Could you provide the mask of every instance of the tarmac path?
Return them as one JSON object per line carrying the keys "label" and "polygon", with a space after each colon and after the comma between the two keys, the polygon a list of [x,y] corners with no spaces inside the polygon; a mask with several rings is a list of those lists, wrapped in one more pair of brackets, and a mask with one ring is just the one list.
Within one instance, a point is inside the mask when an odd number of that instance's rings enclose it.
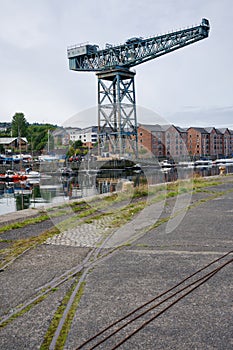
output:
{"label": "tarmac path", "polygon": [[[233,236],[232,224],[233,214],[233,177],[227,176],[222,184],[193,194],[191,200],[185,198],[177,204],[177,198],[171,198],[163,203],[155,203],[147,207],[129,223],[117,229],[107,242],[107,249],[123,246],[99,262],[87,275],[83,294],[72,322],[70,330],[64,346],[66,350],[76,349],[82,342],[110,323],[176,283],[225,252],[232,250]],[[155,321],[151,323],[122,345],[120,349],[229,349],[233,348],[232,299],[232,266],[229,265],[196,291],[183,300]],[[76,228],[65,230],[59,235],[49,239],[45,243],[27,252],[0,274],[1,317],[23,304],[44,286],[83,261],[92,248],[105,236],[110,233],[111,216],[104,216],[90,223],[84,223]],[[17,317],[0,330],[0,346],[1,350],[25,349],[29,350],[42,349],[43,339],[57,309],[71,286],[72,281],[68,280],[25,313]],[[99,346],[98,349],[110,349],[117,342],[113,339]],[[41,224],[41,232],[52,223]],[[175,205],[178,215],[173,216]]]}

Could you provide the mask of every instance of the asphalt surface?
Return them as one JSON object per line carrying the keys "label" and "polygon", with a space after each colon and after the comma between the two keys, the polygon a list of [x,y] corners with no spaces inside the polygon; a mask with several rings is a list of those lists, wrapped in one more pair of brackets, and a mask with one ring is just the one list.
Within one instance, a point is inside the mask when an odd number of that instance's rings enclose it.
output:
{"label": "asphalt surface", "polygon": [[[98,265],[88,277],[84,295],[81,301],[72,325],[72,329],[68,338],[65,349],[74,349],[84,341],[106,326],[175,284],[198,269],[232,249],[233,245],[233,230],[232,226],[233,212],[233,193],[229,192],[223,196],[210,200],[188,210],[180,223],[171,232],[167,232],[167,222],[147,233],[142,237]],[[178,349],[214,349],[229,350],[233,348],[233,322],[232,318],[233,272],[232,265],[229,265],[209,281],[147,326],[119,348],[122,349]],[[100,349],[110,349],[131,330],[143,322],[138,322],[118,337],[108,341],[96,348]],[[233,190],[232,183],[218,186],[218,190]],[[196,197],[203,198],[203,194],[197,194]]]}
{"label": "asphalt surface", "polygon": [[[233,217],[233,177],[225,177],[222,185],[207,189],[213,192],[201,192],[180,200],[172,198],[162,205],[156,204],[140,215],[128,225],[118,230],[109,242],[109,248],[123,241],[122,236],[125,232],[129,240],[133,237],[130,232],[136,231],[135,221],[141,230],[129,243],[102,261],[88,274],[84,292],[72,323],[71,330],[65,345],[65,350],[72,350],[111,322],[116,320],[175,284],[200,268],[232,249],[233,237],[232,221]],[[142,349],[199,349],[214,349],[229,350],[233,348],[232,297],[233,293],[232,280],[232,264],[227,266],[198,289],[175,305],[132,337],[118,349]],[[81,263],[90,250],[91,246],[82,247],[80,242],[67,244],[66,236],[59,241],[48,242],[24,254],[0,274],[0,286],[1,316],[5,315],[34,296],[39,289],[67,270]],[[40,349],[46,331],[56,310],[65,294],[69,290],[71,282],[68,281],[24,315],[17,318],[0,330],[0,350],[24,349],[31,350]],[[102,344],[97,349],[109,349],[133,329],[142,323],[145,319],[131,326],[117,337]],[[181,213],[170,220],[148,231],[148,227],[160,219],[166,218],[174,212],[174,208]],[[217,191],[225,191],[225,195],[212,197]],[[183,210],[187,204],[191,206],[189,210]],[[98,235],[102,226],[98,222]],[[95,230],[93,226],[88,228],[88,232]]]}

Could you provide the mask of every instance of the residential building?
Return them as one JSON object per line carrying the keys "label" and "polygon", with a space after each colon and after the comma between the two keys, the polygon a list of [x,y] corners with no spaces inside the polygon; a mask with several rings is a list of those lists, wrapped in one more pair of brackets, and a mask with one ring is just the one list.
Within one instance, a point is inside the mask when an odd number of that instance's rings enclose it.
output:
{"label": "residential building", "polygon": [[55,148],[59,148],[59,146],[67,146],[69,145],[70,135],[67,130],[61,127],[57,127],[52,133],[52,135],[54,139],[54,146]]}
{"label": "residential building", "polygon": [[98,126],[91,126],[83,129],[79,129],[73,130],[70,131],[70,140],[74,142],[75,141],[80,140],[83,144],[85,146],[92,148],[98,141],[98,135],[97,137],[98,130]]}
{"label": "residential building", "polygon": [[164,130],[165,134],[165,155],[167,158],[178,159],[182,158],[188,155],[187,146],[187,132],[186,130],[176,126],[172,125],[163,125],[162,128]]}
{"label": "residential building", "polygon": [[232,156],[233,150],[233,130],[229,130],[228,128],[220,128],[218,129],[222,134],[223,140],[222,145],[223,143],[223,152],[222,152],[224,156],[229,157],[227,156]]}
{"label": "residential building", "polygon": [[157,124],[153,125],[139,124],[138,129],[138,148],[139,154],[141,153],[147,152],[151,153],[151,155],[158,157],[164,157],[165,152],[164,135],[165,135],[164,131],[161,126]]}
{"label": "residential building", "polygon": [[27,139],[23,137],[4,137],[0,138],[0,145],[1,149],[5,151],[5,152],[10,150],[11,151],[15,152],[18,151],[23,151],[21,152],[27,151],[28,143]]}
{"label": "residential building", "polygon": [[210,156],[210,138],[209,133],[205,128],[197,127],[191,127],[187,129],[188,136],[187,147],[189,155],[197,158]]}
{"label": "residential building", "polygon": [[222,132],[214,127],[208,127],[204,129],[209,133],[209,140],[210,156],[214,158],[219,158],[224,156],[223,141],[223,136]]}
{"label": "residential building", "polygon": [[138,141],[139,153],[144,149],[151,153],[154,156],[161,158],[170,158],[174,159],[184,157],[188,155],[187,148],[187,131],[179,127],[172,125],[161,125],[157,124],[153,125],[139,124],[138,129]]}
{"label": "residential building", "polygon": [[81,130],[81,128],[73,127],[66,127],[65,129],[69,136],[69,140],[73,142],[77,140],[78,138],[79,140],[79,134]]}

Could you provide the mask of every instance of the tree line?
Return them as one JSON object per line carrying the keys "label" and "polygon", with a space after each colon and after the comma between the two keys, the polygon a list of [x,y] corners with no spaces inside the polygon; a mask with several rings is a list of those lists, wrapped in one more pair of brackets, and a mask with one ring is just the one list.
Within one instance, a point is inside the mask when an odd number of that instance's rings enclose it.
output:
{"label": "tree line", "polygon": [[12,119],[11,123],[1,123],[2,126],[4,126],[5,130],[0,131],[0,137],[26,137],[29,145],[28,150],[30,151],[39,152],[45,148],[48,142],[48,131],[51,132],[57,128],[57,126],[52,124],[46,123],[47,124],[36,123],[30,124],[26,119],[24,113],[15,113]]}

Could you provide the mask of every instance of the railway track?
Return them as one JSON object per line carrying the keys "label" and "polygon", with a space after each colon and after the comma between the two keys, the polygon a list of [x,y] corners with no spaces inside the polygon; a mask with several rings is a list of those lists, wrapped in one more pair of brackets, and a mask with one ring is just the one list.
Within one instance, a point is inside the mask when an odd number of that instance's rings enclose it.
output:
{"label": "railway track", "polygon": [[[85,349],[92,350],[97,348],[108,340],[110,339],[114,343],[114,337],[128,326],[139,320],[141,321],[141,324],[135,326],[133,331],[130,332],[119,341],[115,341],[115,345],[111,346],[109,344],[106,348],[110,350],[114,350],[118,348],[126,342],[137,333],[164,313],[180,301],[192,293],[198,288],[205,284],[225,267],[233,262],[233,258],[228,258],[233,254],[233,250],[214,260],[185,278],[172,287],[151,299],[114,322],[108,325],[100,331],[85,341],[76,348],[76,350]],[[221,261],[225,261],[220,264],[218,263]]]}
{"label": "railway track", "polygon": [[[180,300],[208,281],[212,277],[228,264],[232,263],[232,258],[204,274],[200,277],[193,281],[183,287],[182,285],[189,280],[193,278],[211,266],[232,255],[232,251],[231,251],[195,272],[195,273],[189,276],[172,288],[139,307],[107,327],[97,334],[87,340],[76,349],[92,349],[96,348],[135,321],[140,319],[152,312],[153,315],[145,321],[143,321],[141,326],[133,333],[129,334],[111,349],[115,349],[125,342],[137,332],[162,314]],[[17,308],[14,312],[4,316],[0,321],[0,325],[6,324],[18,314],[29,306],[36,302],[43,296],[49,293],[54,289],[72,279],[72,283],[78,280],[78,282],[69,300],[52,338],[49,348],[51,350],[56,349],[56,343],[74,299],[78,292],[82,283],[91,269],[108,255],[120,247],[105,248],[114,233],[113,231],[108,237],[103,240],[89,252],[84,261],[80,264],[68,270],[64,273],[40,288],[39,293],[33,298],[27,301],[21,308]],[[155,309],[161,307],[164,303],[165,307],[156,314],[153,313]],[[113,335],[107,334],[105,333],[112,330],[111,328],[114,328]],[[151,306],[151,304],[157,301],[158,301],[155,305]],[[162,301],[159,298],[165,297]],[[170,305],[166,305],[170,300]],[[116,331],[115,326],[119,326]],[[93,343],[97,339],[97,343],[93,344]],[[143,230],[142,235],[146,232]],[[145,311],[145,307],[149,307]],[[94,213],[89,217],[94,216]],[[178,286],[181,289],[177,290]],[[173,300],[175,297],[178,299]]]}
{"label": "railway track", "polygon": [[[3,327],[29,307],[41,300],[41,298],[45,296],[52,291],[68,281],[68,280],[72,279],[72,283],[76,280],[78,274],[86,275],[90,268],[92,268],[97,262],[102,260],[105,256],[116,250],[116,248],[108,249],[105,251],[105,246],[106,244],[114,233],[114,229],[112,229],[112,234],[108,234],[106,238],[101,237],[95,246],[91,249],[82,263],[69,269],[64,273],[45,284],[40,287],[37,291],[36,295],[31,298],[25,302],[21,306],[17,306],[7,314],[1,317],[0,322],[0,326]],[[92,213],[85,216],[76,220],[76,225],[81,225],[87,220],[91,219],[94,221],[96,216],[98,216],[104,213],[94,206],[99,202],[97,200],[92,202],[94,209]],[[10,262],[9,262],[2,266],[1,271],[2,272],[15,262],[16,259],[19,259],[27,253],[31,249],[35,246],[29,248]],[[75,211],[83,214],[87,208],[82,208],[83,204],[79,204]],[[59,210],[64,210],[61,208],[56,208],[53,210],[53,214],[59,213]],[[63,214],[59,219],[57,223],[59,224],[64,216]],[[74,212],[70,215],[66,215],[66,221],[69,217],[74,215]],[[106,207],[109,211],[110,206],[107,202]],[[133,201],[138,203],[138,198]],[[105,209],[102,204],[101,210]],[[113,220],[115,216],[113,216],[112,219]],[[83,280],[83,277],[80,278]],[[80,210],[76,210],[80,208]],[[100,252],[104,251],[103,253]]]}

